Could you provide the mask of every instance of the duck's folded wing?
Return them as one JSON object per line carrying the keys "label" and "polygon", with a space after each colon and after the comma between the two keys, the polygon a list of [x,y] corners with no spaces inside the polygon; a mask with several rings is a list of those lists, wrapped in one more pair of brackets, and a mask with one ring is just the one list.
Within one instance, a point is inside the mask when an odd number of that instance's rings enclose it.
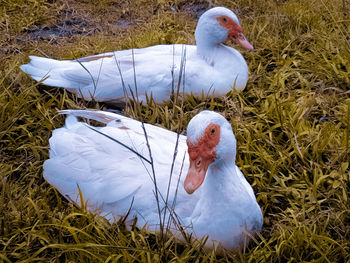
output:
{"label": "duck's folded wing", "polygon": [[[112,212],[114,218],[125,215],[134,199],[143,200],[154,200],[154,186],[152,180],[152,171],[151,166],[147,160],[150,160],[149,150],[146,142],[144,133],[140,122],[112,113],[97,111],[65,111],[71,115],[67,116],[65,127],[54,130],[50,142],[50,159],[44,162],[44,178],[58,189],[60,193],[70,200],[80,203],[79,188],[89,208]],[[176,134],[158,127],[147,125],[145,128],[148,133],[152,155],[157,157],[153,163],[157,173],[164,172],[167,179],[170,170],[173,152],[176,141]],[[106,127],[92,127],[82,122],[78,122],[75,116],[79,116],[107,123]],[[137,201],[133,209],[144,211],[144,202]],[[124,146],[110,139],[114,138],[124,144]],[[159,174],[158,179],[164,181],[163,175]],[[156,139],[161,144],[156,144],[152,138]],[[160,183],[160,187],[167,182]],[[185,143],[183,137],[181,143]],[[142,155],[144,159],[135,153]],[[175,165],[181,166],[181,163]]]}
{"label": "duck's folded wing", "polygon": [[152,91],[153,96],[156,101],[163,101],[169,99],[171,92],[171,86],[177,81],[182,61],[186,52],[193,52],[194,46],[185,45],[159,45],[146,48],[124,50],[105,53],[73,60],[57,60],[33,56],[32,55],[30,63],[21,66],[21,69],[37,81],[42,81],[46,85],[65,88],[81,97],[88,100],[93,98],[98,101],[106,101],[123,100],[137,95],[141,101],[146,101],[145,92],[149,97]]}
{"label": "duck's folded wing", "polygon": [[181,52],[182,48],[178,45],[160,45],[141,49],[125,50],[107,53],[99,55],[86,57],[76,60],[75,68],[60,73],[63,78],[68,80],[72,83],[76,83],[75,88],[79,87],[80,91],[72,91],[86,98],[92,96],[99,101],[107,101],[115,99],[136,96],[142,101],[146,101],[145,93],[149,96],[152,93],[154,99],[159,102],[168,99],[171,93],[171,89],[172,83],[177,82],[178,74],[183,53]]}

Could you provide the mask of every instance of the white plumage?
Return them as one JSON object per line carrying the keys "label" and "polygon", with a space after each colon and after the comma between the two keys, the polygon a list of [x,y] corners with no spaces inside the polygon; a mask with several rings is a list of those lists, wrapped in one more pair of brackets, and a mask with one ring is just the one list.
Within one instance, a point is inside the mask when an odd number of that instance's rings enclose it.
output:
{"label": "white plumage", "polygon": [[158,45],[140,49],[115,51],[73,60],[56,60],[42,57],[30,56],[31,62],[20,67],[34,79],[50,86],[65,88],[83,98],[89,100],[93,98],[98,101],[119,102],[131,97],[131,89],[136,95],[136,89],[140,101],[146,102],[146,95],[152,94],[156,102],[161,102],[169,99],[173,88],[173,83],[177,85],[180,74],[185,83],[182,87],[187,94],[192,93],[197,95],[214,93],[215,96],[223,96],[233,88],[239,90],[245,87],[248,77],[248,70],[246,62],[240,53],[235,49],[224,45],[221,43],[231,40],[248,49],[254,49],[245,37],[235,14],[229,9],[222,7],[217,7],[209,10],[200,17],[195,33],[196,45],[184,45],[180,44],[168,45]]}
{"label": "white plumage", "polygon": [[[209,111],[203,111],[194,117],[188,125],[188,137],[148,124],[144,124],[148,138],[152,156],[162,214],[167,211],[166,220],[170,213],[164,208],[176,144],[178,138],[177,154],[174,163],[167,207],[173,207],[186,232],[200,238],[209,234],[207,247],[220,246],[227,248],[240,247],[248,237],[245,232],[252,234],[261,229],[262,223],[262,214],[251,187],[235,164],[236,142],[231,126],[224,117],[217,113]],[[142,228],[146,223],[149,230],[159,230],[159,218],[151,165],[132,151],[98,132],[114,138],[136,151],[150,161],[150,156],[142,124],[138,121],[109,112],[82,110],[67,110],[62,112],[68,115],[64,127],[54,130],[50,139],[50,158],[44,164],[44,178],[68,199],[79,202],[78,185],[90,210],[99,212],[113,222],[126,214],[131,206],[127,221],[137,217],[137,224]],[[107,125],[104,127],[95,127],[76,120],[78,116],[99,121]],[[212,157],[207,168],[199,166],[205,162],[209,152]],[[179,235],[174,224],[171,225],[172,233]],[[202,184],[196,185],[199,176],[203,176]],[[216,141],[211,136],[218,136]]]}

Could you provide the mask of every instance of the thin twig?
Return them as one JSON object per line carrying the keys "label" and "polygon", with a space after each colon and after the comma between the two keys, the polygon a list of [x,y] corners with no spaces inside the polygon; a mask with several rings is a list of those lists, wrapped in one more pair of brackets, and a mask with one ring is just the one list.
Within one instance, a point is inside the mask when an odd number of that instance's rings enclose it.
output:
{"label": "thin twig", "polygon": [[[173,158],[171,166],[169,181],[168,182],[167,193],[165,203],[166,208],[168,205],[168,201],[170,189],[172,178],[174,166],[178,151],[179,137],[180,136],[177,132],[177,137],[174,151]],[[165,218],[167,209],[165,209],[164,212],[163,218],[163,222],[165,222]],[[167,227],[168,229],[168,226]]]}
{"label": "thin twig", "polygon": [[93,128],[87,124],[85,122],[86,127],[87,127],[92,130],[108,138],[109,139],[114,140],[112,141],[116,142],[129,150],[134,153],[141,158],[147,162],[152,165],[152,159],[151,161],[146,158],[139,153],[137,152],[133,149],[121,142],[110,136],[106,134],[101,132],[98,130],[94,128]]}
{"label": "thin twig", "polygon": [[79,61],[79,59],[76,59],[76,60],[82,67],[90,76],[92,80],[94,88],[94,92],[93,96],[94,95],[97,88],[97,85],[96,84],[93,76],[90,72],[82,63],[82,62]]}
{"label": "thin twig", "polygon": [[132,47],[132,60],[133,64],[134,82],[136,95],[136,99],[137,103],[139,103],[138,96],[137,82],[136,75],[136,69],[134,55],[134,50]]}
{"label": "thin twig", "polygon": [[113,56],[115,60],[119,73],[121,81],[124,94],[125,101],[128,101],[129,98],[128,95],[126,88],[126,87],[123,76],[122,77],[122,72],[120,67],[120,63],[117,59],[116,55],[115,53],[117,52],[113,52]]}
{"label": "thin twig", "polygon": [[[176,222],[177,224],[177,226],[182,234],[183,234],[185,239],[186,239],[186,236],[183,230],[183,228],[179,219],[175,211],[175,208],[178,191],[179,186],[185,160],[186,155],[186,151],[185,150],[181,165],[180,172],[179,176],[178,177],[177,184],[175,192],[173,201],[170,209],[169,210],[169,211],[173,211],[174,215],[172,215],[172,217],[175,224]],[[171,212],[169,215],[168,221],[168,225],[170,225],[170,220]],[[174,216],[176,217],[177,221],[177,222],[175,220]]]}
{"label": "thin twig", "polygon": [[154,164],[151,149],[149,142],[147,133],[143,122],[141,122],[145,137],[147,146],[149,151],[150,159],[151,162],[150,162],[152,170],[153,177],[155,189],[155,197],[157,202],[157,206],[160,224],[161,235],[161,239],[163,242],[163,226],[162,222],[160,205],[159,203],[158,190],[156,178],[154,167]]}

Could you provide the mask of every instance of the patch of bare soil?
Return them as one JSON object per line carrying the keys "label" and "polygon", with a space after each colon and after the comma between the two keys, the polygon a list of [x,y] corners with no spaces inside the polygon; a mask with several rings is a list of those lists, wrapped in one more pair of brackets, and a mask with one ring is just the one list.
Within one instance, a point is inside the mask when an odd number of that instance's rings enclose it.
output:
{"label": "patch of bare soil", "polygon": [[179,4],[179,7],[177,8],[183,12],[189,13],[190,14],[195,18],[199,19],[200,16],[207,10],[212,7],[213,7],[213,4],[207,1],[202,1],[204,2],[198,1],[194,1],[196,2],[184,2],[183,4]]}
{"label": "patch of bare soil", "polygon": [[156,2],[152,5],[129,0],[121,1],[112,1],[102,4],[98,2],[88,1],[60,0],[49,1],[52,5],[50,8],[55,15],[53,20],[40,24],[36,24],[16,35],[10,35],[6,37],[6,41],[0,42],[0,52],[4,55],[8,55],[19,52],[31,42],[45,42],[51,45],[58,44],[61,39],[69,40],[75,41],[73,37],[77,35],[84,36],[90,36],[97,33],[101,33],[112,36],[115,35],[120,35],[126,32],[136,25],[149,22],[153,18],[160,13],[164,12],[183,13],[190,15],[195,19],[198,19],[202,13],[212,6],[212,2],[204,0],[184,1],[179,1],[175,3],[170,2],[165,4],[160,4]]}
{"label": "patch of bare soil", "polygon": [[201,14],[211,7],[211,4],[206,1],[183,2],[175,6],[170,3],[168,7],[160,6],[149,7],[141,16],[141,13],[131,7],[132,3],[127,3],[123,5],[118,5],[114,4],[110,6],[103,12],[96,12],[92,9],[83,8],[74,1],[70,1],[67,5],[58,12],[56,23],[52,25],[45,25],[35,26],[25,31],[22,35],[17,37],[17,40],[22,41],[34,40],[47,41],[55,44],[59,38],[70,37],[74,35],[91,35],[97,32],[107,31],[108,33],[115,34],[119,31],[124,30],[140,22],[146,21],[152,15],[156,15],[159,10],[169,9],[176,13],[177,12],[184,12],[189,14],[195,18],[199,18]]}
{"label": "patch of bare soil", "polygon": [[[17,37],[17,40],[22,41],[28,41],[32,40],[47,41],[53,44],[57,43],[58,39],[63,38],[69,38],[75,35],[84,35],[88,36],[93,34],[97,32],[106,31],[104,30],[110,31],[114,29],[118,29],[118,20],[113,24],[110,23],[109,19],[102,19],[92,13],[87,12],[84,10],[70,6],[67,6],[59,11],[56,17],[56,23],[50,25],[48,24],[34,26],[27,30],[23,32],[23,34]],[[121,25],[120,28],[126,27],[124,25],[128,23],[123,20],[119,23]]]}
{"label": "patch of bare soil", "polygon": [[19,37],[20,38],[24,37],[29,38],[33,40],[40,40],[49,41],[55,44],[57,38],[68,37],[78,34],[90,35],[98,31],[102,31],[102,27],[91,22],[88,16],[79,14],[75,11],[71,9],[63,9],[61,13],[57,18],[56,24],[51,26],[45,25],[34,27],[26,31],[24,35]]}

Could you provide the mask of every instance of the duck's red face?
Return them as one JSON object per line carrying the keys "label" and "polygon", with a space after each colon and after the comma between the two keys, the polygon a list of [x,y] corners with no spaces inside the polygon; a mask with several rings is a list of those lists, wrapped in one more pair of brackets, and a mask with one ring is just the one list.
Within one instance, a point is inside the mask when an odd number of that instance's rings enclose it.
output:
{"label": "duck's red face", "polygon": [[216,18],[220,25],[226,28],[228,32],[227,41],[232,41],[241,46],[249,50],[253,50],[254,49],[245,36],[241,27],[231,18],[227,16],[220,16]]}
{"label": "duck's red face", "polygon": [[212,123],[208,125],[203,134],[195,143],[190,142],[188,138],[187,140],[188,150],[190,162],[190,166],[186,178],[184,182],[184,188],[188,194],[192,194],[195,190],[199,188],[203,182],[205,178],[207,170],[210,164],[215,161],[216,155],[215,147],[219,144],[220,138],[220,126]]}

